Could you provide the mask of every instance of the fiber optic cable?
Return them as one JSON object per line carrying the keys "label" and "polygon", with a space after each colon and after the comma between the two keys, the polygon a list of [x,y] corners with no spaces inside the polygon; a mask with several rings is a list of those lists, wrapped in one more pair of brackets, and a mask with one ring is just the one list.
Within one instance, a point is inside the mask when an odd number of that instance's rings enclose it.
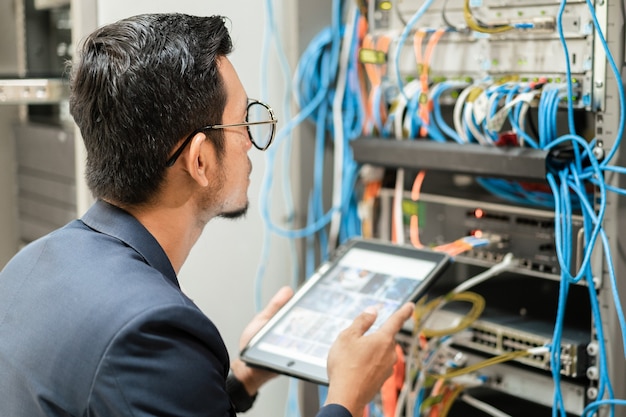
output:
{"label": "fiber optic cable", "polygon": [[399,38],[394,57],[396,81],[398,85],[399,91],[402,93],[404,90],[404,83],[403,83],[400,71],[400,64],[399,66],[401,52],[404,45],[412,29],[418,21],[423,15],[431,6],[435,0],[425,0],[424,2],[411,18],[404,28]]}
{"label": "fiber optic cable", "polygon": [[[374,238],[374,233],[373,219],[374,217],[374,205],[375,199],[379,196],[382,185],[382,174],[379,174],[381,170],[368,165],[366,165],[361,168],[360,173],[364,186],[362,201],[359,207],[360,218],[362,223],[362,236],[365,238]],[[372,171],[376,173],[369,174],[367,173]]]}
{"label": "fiber optic cable", "polygon": [[414,39],[414,46],[418,72],[421,85],[421,90],[419,98],[419,117],[421,120],[420,137],[425,137],[429,134],[436,136],[438,141],[445,141],[439,132],[431,132],[435,128],[430,129],[430,114],[432,110],[432,100],[429,96],[429,78],[430,66],[434,49],[443,35],[447,32],[447,28],[441,28],[436,30],[429,38],[425,52],[422,56],[422,44],[426,31],[417,30]]}
{"label": "fiber optic cable", "polygon": [[[404,374],[408,377],[415,375],[415,365],[424,371],[418,373],[418,380],[411,392],[408,392],[411,380],[407,379],[401,393],[401,397],[408,410],[414,410],[416,417],[424,396],[424,385],[426,381],[426,372],[431,367],[436,355],[433,349],[436,344],[439,350],[450,344],[452,340],[449,336],[439,337],[433,337],[427,344],[431,347],[424,346],[420,349],[421,354],[417,354],[417,343],[423,335],[422,326],[432,313],[443,306],[448,301],[462,298],[476,304],[471,317],[466,318],[463,327],[469,325],[482,311],[480,305],[484,305],[484,299],[477,295],[472,296],[465,290],[504,271],[512,266],[512,255],[508,254],[502,261],[483,273],[476,276],[467,281],[464,285],[458,286],[446,295],[428,303],[427,308],[419,307],[425,305],[425,298],[420,299],[417,304],[415,314],[419,315],[414,320],[413,336],[409,350],[410,357],[407,361],[407,369]],[[461,330],[461,326],[457,329],[447,329],[448,334]],[[415,399],[411,405],[411,398]]]}
{"label": "fiber optic cable", "polygon": [[415,213],[411,214],[410,221],[410,241],[414,247],[419,248],[423,248],[423,245],[420,240],[419,235],[419,220],[418,216],[419,208],[417,204],[420,195],[421,187],[422,187],[426,171],[420,170],[416,176],[411,190],[411,198],[414,203],[415,201]]}
{"label": "fiber optic cable", "polygon": [[382,136],[387,136],[384,127],[387,117],[387,107],[383,82],[387,68],[387,53],[392,40],[390,35],[386,34],[381,34],[376,37],[369,33],[364,36],[359,54],[369,83],[369,92],[367,100],[366,115],[366,122],[363,130],[365,135],[371,135],[375,131]]}
{"label": "fiber optic cable", "polygon": [[509,414],[505,413],[489,404],[486,403],[466,393],[465,393],[460,396],[461,400],[479,410],[493,417],[511,417]]}
{"label": "fiber optic cable", "polygon": [[506,32],[514,29],[514,27],[510,25],[487,25],[483,23],[476,20],[473,15],[470,5],[470,0],[464,0],[464,16],[467,26],[471,29],[477,32],[491,34],[496,34]]}
{"label": "fiber optic cable", "polygon": [[[404,180],[405,170],[401,168],[396,170],[396,175],[392,205],[392,234],[392,241],[401,245],[405,243],[405,238],[403,216],[402,204],[404,192]],[[396,140],[404,140],[405,138],[402,119],[405,107],[418,93],[422,85],[417,80],[413,80],[405,86],[401,95],[399,95],[394,106],[393,115],[394,113],[394,135]]]}
{"label": "fiber optic cable", "polygon": [[[441,297],[436,298],[430,301],[426,304],[417,308],[414,314],[415,327],[413,334],[421,333],[427,338],[438,338],[458,333],[468,327],[477,320],[484,310],[485,305],[485,301],[483,297],[475,293],[465,291],[463,292],[453,292]],[[471,308],[452,328],[438,329],[421,328],[424,322],[424,317],[428,317],[436,310],[440,309],[444,305],[452,302],[467,302],[471,304]]]}
{"label": "fiber optic cable", "polygon": [[396,175],[392,208],[392,242],[403,245],[405,242],[402,205],[404,189],[404,178],[405,170],[401,168],[396,170]]}
{"label": "fiber optic cable", "polygon": [[428,417],[446,417],[453,403],[460,394],[465,388],[464,386],[458,384],[444,383],[439,384],[437,380],[431,392],[431,399],[437,399],[436,403],[431,405],[428,413]]}
{"label": "fiber optic cable", "polygon": [[496,356],[490,358],[469,366],[442,374],[430,374],[434,377],[440,379],[448,379],[480,370],[486,367],[527,356],[542,353],[548,350],[546,347],[541,347],[530,349],[510,352]]}

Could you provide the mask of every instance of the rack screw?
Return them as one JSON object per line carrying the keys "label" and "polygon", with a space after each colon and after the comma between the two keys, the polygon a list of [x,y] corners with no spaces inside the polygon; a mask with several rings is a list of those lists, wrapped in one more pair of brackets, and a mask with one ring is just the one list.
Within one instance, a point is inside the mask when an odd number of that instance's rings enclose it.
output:
{"label": "rack screw", "polygon": [[604,158],[604,149],[601,147],[597,146],[593,148],[593,153],[594,157],[598,160],[600,160]]}
{"label": "rack screw", "polygon": [[598,389],[595,387],[589,387],[586,392],[587,397],[591,400],[595,400],[597,398],[598,394]]}

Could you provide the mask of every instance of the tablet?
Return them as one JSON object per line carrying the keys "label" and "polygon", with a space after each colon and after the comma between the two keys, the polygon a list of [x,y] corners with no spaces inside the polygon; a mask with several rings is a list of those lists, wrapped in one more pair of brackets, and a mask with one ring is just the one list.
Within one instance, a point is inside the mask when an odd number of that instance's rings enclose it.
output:
{"label": "tablet", "polygon": [[304,284],[289,301],[251,340],[241,353],[241,359],[250,365],[260,367],[320,384],[328,384],[326,366],[328,351],[340,332],[351,324],[355,318],[369,306],[376,306],[379,316],[369,332],[376,330],[388,317],[407,301],[413,301],[422,296],[430,285],[450,262],[450,258],[447,254],[430,250],[397,245],[381,241],[357,238],[338,248],[332,261],[324,263]]}

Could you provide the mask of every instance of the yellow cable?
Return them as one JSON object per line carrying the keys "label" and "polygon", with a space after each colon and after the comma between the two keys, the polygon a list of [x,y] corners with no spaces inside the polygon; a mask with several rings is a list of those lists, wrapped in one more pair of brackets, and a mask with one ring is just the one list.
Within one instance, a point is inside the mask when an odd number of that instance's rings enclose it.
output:
{"label": "yellow cable", "polygon": [[[485,300],[481,295],[471,292],[462,292],[460,293],[448,294],[445,296],[436,298],[424,305],[424,301],[421,298],[416,305],[414,314],[415,324],[414,335],[421,332],[426,338],[440,337],[457,333],[470,326],[483,312],[485,305]],[[442,329],[421,329],[424,320],[435,311],[443,306],[443,305],[455,301],[468,302],[473,305],[469,312],[463,316],[457,325],[453,327]]]}
{"label": "yellow cable", "polygon": [[504,25],[492,27],[485,26],[481,25],[475,20],[470,7],[470,0],[464,0],[464,17],[467,24],[469,28],[477,32],[483,33],[496,34],[506,32],[514,29],[514,27],[509,25]]}
{"label": "yellow cable", "polygon": [[452,370],[444,374],[431,374],[432,377],[439,379],[448,379],[474,372],[489,366],[527,356],[532,353],[527,350],[523,350],[521,351],[516,351],[507,353],[497,356],[488,359],[460,369]]}
{"label": "yellow cable", "polygon": [[448,397],[447,397],[440,414],[439,413],[439,417],[447,417],[448,414],[452,406],[452,405],[461,392],[463,391],[465,387],[461,385],[458,385],[454,387],[454,388]]}

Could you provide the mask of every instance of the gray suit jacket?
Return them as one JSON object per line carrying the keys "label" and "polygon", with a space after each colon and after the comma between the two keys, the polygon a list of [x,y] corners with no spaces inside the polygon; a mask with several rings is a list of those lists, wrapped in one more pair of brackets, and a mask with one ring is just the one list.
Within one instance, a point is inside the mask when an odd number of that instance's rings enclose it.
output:
{"label": "gray suit jacket", "polygon": [[[180,290],[176,275],[165,253],[151,234],[129,214],[109,204],[98,200],[85,216],[22,249],[0,273],[0,416],[13,417],[66,416],[233,416],[234,411],[225,388],[229,365],[229,357],[220,334],[212,322]],[[320,409],[320,416],[350,416],[343,407],[333,406]]]}

